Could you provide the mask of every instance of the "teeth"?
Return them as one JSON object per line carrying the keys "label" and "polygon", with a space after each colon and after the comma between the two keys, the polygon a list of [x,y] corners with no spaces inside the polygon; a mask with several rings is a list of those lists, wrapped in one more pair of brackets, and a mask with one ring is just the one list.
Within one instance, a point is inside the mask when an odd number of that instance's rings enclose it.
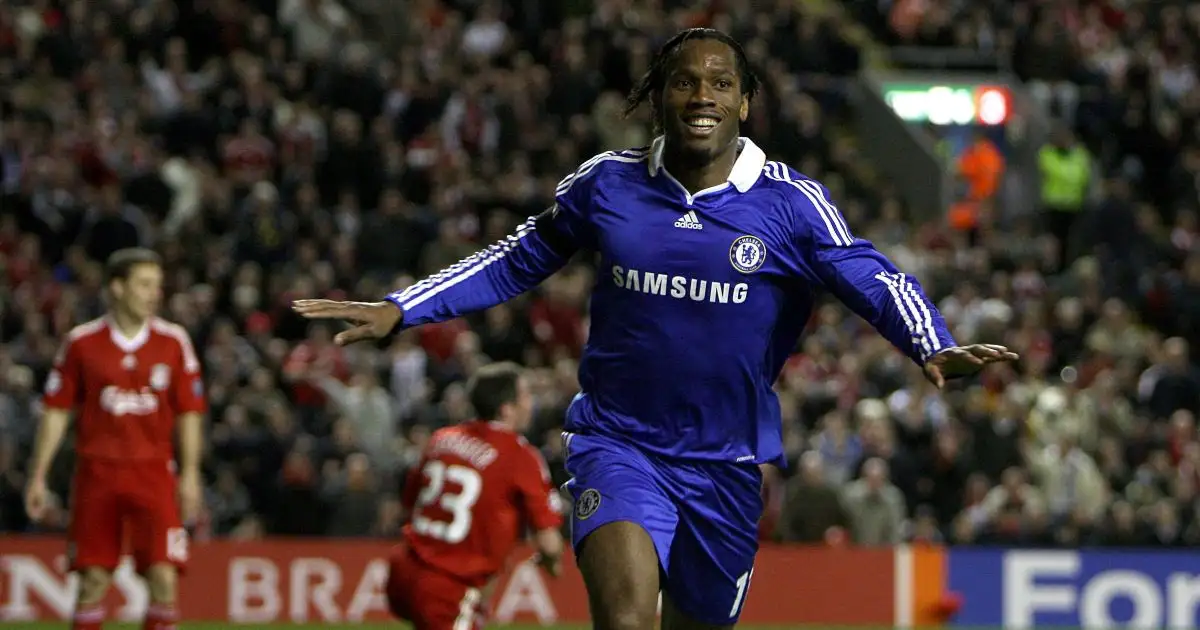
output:
{"label": "teeth", "polygon": [[718,123],[717,119],[705,117],[703,118],[697,118],[689,120],[688,122],[689,126],[706,128],[715,127]]}

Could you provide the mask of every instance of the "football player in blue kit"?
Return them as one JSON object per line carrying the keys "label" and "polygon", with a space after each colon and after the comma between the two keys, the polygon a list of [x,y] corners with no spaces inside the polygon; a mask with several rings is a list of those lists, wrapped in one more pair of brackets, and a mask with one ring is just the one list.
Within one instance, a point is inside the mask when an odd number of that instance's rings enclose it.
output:
{"label": "football player in blue kit", "polygon": [[761,465],[784,463],[780,407],[772,386],[801,335],[819,294],[831,294],[869,322],[941,387],[950,378],[973,374],[989,363],[1017,360],[1017,355],[998,345],[957,345],[917,280],[899,271],[867,241],[854,237],[823,185],[768,157],[739,131],[759,86],[740,45],[721,31],[691,28],[666,42],[629,100],[631,110],[648,103],[658,136],[650,147],[602,153],[583,163],[557,186],[555,206],[523,223],[512,236],[377,303],[298,300],[293,308],[304,317],[344,319],[357,325],[337,335],[340,344],[385,337],[396,331],[489,308],[537,286],[582,249],[599,253],[600,271],[590,304],[591,326],[580,367],[581,390],[568,409],[566,421],[568,488],[575,499],[571,538],[588,591],[594,627],[605,630],[653,629],[660,590],[663,596],[662,628],[669,630],[731,627],[737,622],[751,584],[760,512]]}

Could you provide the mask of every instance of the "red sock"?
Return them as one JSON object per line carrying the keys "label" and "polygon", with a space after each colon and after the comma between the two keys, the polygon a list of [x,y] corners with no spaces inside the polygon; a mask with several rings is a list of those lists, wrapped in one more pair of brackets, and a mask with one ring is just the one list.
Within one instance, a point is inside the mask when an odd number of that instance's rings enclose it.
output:
{"label": "red sock", "polygon": [[86,605],[77,607],[72,618],[71,630],[101,630],[106,615],[104,607],[100,605]]}
{"label": "red sock", "polygon": [[143,626],[143,630],[176,630],[177,612],[173,605],[151,604],[148,609],[145,618]]}

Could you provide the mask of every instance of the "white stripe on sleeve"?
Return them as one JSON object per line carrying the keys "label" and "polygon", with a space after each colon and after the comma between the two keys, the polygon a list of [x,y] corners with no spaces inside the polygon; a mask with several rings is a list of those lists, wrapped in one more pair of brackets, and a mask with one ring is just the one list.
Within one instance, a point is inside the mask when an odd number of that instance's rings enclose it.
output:
{"label": "white stripe on sleeve", "polygon": [[916,305],[923,302],[912,287],[905,288],[904,274],[889,274],[885,272],[880,272],[874,277],[886,285],[892,296],[895,304],[911,336],[913,342],[917,347],[923,362],[935,353],[935,345],[941,346],[927,321],[920,316],[921,308]]}
{"label": "white stripe on sleeve", "polygon": [[648,154],[641,150],[631,150],[618,153],[611,152],[598,155],[585,162],[573,173],[566,176],[556,187],[556,196],[563,195],[571,189],[575,181],[585,176],[598,165],[607,161],[614,161],[628,163],[639,163],[648,159]]}
{"label": "white stripe on sleeve", "polygon": [[900,273],[899,278],[902,285],[902,291],[911,298],[916,305],[919,312],[921,328],[931,347],[931,355],[939,352],[942,348],[934,327],[932,314],[926,302],[918,291],[909,277],[905,273]]}
{"label": "white stripe on sleeve", "polygon": [[411,309],[475,275],[490,265],[503,258],[526,236],[533,231],[536,217],[530,217],[514,234],[470,256],[440,272],[410,287],[395,298],[403,310]]}
{"label": "white stripe on sleeve", "polygon": [[849,230],[839,210],[829,201],[816,183],[810,180],[798,180],[797,184],[806,188],[811,191],[813,195],[824,208],[826,213],[830,218],[833,223],[835,228],[847,244],[853,243],[854,239]]}
{"label": "white stripe on sleeve", "polygon": [[830,238],[836,246],[848,246],[853,243],[853,239],[843,236],[840,224],[836,216],[831,216],[828,210],[829,205],[825,202],[823,196],[818,192],[815,196],[810,189],[804,187],[798,182],[791,179],[787,173],[787,166],[777,162],[768,162],[764,172],[769,179],[789,184],[801,192],[809,201],[813,207],[817,211],[825,225]]}

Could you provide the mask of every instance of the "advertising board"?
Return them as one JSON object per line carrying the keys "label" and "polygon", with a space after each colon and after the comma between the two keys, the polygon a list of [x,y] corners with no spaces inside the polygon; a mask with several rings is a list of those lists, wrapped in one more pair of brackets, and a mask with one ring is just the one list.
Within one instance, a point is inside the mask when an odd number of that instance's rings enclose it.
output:
{"label": "advertising board", "polygon": [[[387,621],[388,615],[384,592],[390,543],[386,541],[293,541],[271,540],[255,542],[213,542],[194,545],[181,593],[181,614],[185,620],[228,621],[242,623]],[[741,620],[748,624],[893,625],[894,557],[891,549],[826,549],[773,546],[761,550]],[[69,617],[73,605],[74,578],[65,572],[65,543],[56,539],[7,536],[0,538],[0,621],[62,620]],[[526,561],[530,553],[524,549],[495,589],[493,608],[495,622],[586,623],[589,617],[581,576],[569,560],[561,577],[554,580]],[[140,621],[147,604],[146,591],[127,560],[118,570],[107,605],[112,620]]]}
{"label": "advertising board", "polygon": [[1124,627],[1147,628],[1196,628],[1200,619],[1200,554],[1183,551],[1145,550],[1024,550],[1000,549],[956,550],[947,553],[946,587],[962,596],[962,607],[954,623],[966,626],[1001,626],[1014,629],[1031,628],[1036,626],[1102,628]]}

